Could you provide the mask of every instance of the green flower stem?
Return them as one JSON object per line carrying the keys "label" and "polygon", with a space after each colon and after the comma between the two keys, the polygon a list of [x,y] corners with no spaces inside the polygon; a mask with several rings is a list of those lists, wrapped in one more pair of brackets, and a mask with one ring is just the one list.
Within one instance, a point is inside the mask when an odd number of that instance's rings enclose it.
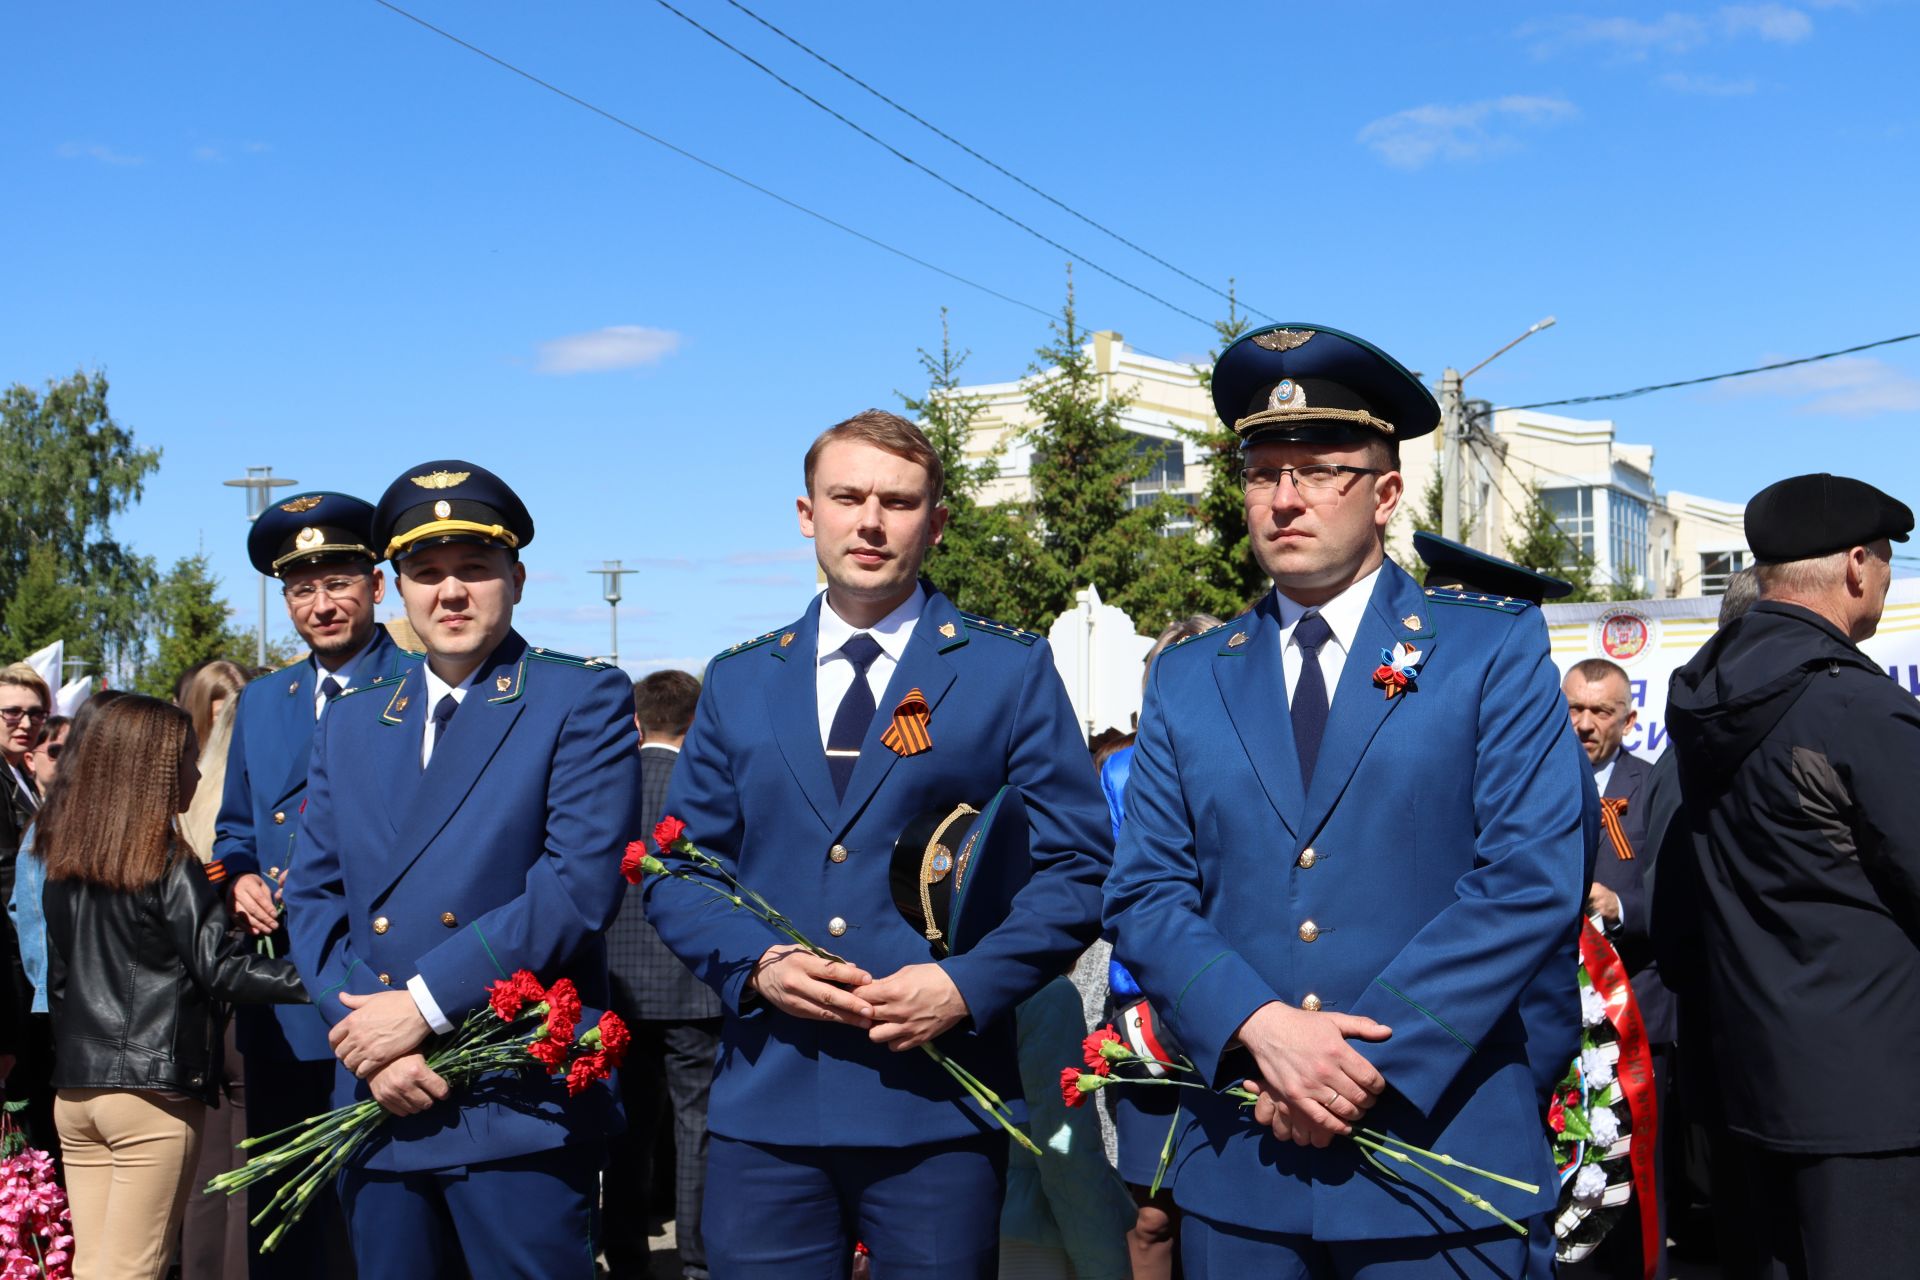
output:
{"label": "green flower stem", "polygon": [[1374,1153],[1420,1172],[1450,1190],[1465,1203],[1489,1214],[1522,1236],[1529,1235],[1527,1228],[1502,1212],[1483,1197],[1472,1193],[1423,1164],[1406,1153],[1356,1134],[1352,1140],[1361,1147],[1375,1166],[1398,1178],[1398,1174],[1380,1163]]}
{"label": "green flower stem", "polygon": [[1410,1153],[1471,1174],[1532,1194],[1539,1194],[1538,1184],[1529,1183],[1467,1164],[1443,1153],[1434,1152],[1414,1145],[1391,1135],[1370,1129],[1360,1129],[1357,1133],[1373,1141],[1389,1144]]}
{"label": "green flower stem", "polygon": [[1180,1117],[1180,1106],[1176,1104],[1163,1146],[1149,1193],[1150,1197],[1157,1195],[1170,1162],[1175,1137]]}

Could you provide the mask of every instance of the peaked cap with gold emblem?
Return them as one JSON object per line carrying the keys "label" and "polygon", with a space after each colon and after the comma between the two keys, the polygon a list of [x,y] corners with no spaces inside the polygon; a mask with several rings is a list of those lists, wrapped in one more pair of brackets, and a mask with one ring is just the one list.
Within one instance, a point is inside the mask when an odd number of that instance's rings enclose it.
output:
{"label": "peaked cap with gold emblem", "polygon": [[247,544],[250,561],[261,575],[279,578],[288,569],[310,564],[357,561],[371,563],[377,561],[371,531],[375,507],[361,499],[335,492],[315,491],[276,500],[252,523]]}
{"label": "peaked cap with gold emblem", "polygon": [[1442,537],[1417,530],[1412,539],[1415,551],[1428,566],[1425,583],[1428,587],[1491,595],[1538,604],[1570,594],[1574,588],[1570,582],[1533,570]]}
{"label": "peaked cap with gold emblem", "polygon": [[1271,442],[1345,445],[1383,438],[1399,443],[1435,431],[1440,419],[1438,402],[1417,376],[1379,348],[1351,334],[1317,325],[1288,323],[1255,330],[1238,339],[1217,359],[1210,384],[1216,412],[1248,445]]}
{"label": "peaked cap with gold emblem", "polygon": [[420,464],[402,473],[383,494],[373,518],[373,544],[380,549],[379,555],[397,562],[419,547],[460,542],[502,547],[516,554],[534,538],[534,522],[521,500],[501,478],[473,463],[457,460],[439,460]]}

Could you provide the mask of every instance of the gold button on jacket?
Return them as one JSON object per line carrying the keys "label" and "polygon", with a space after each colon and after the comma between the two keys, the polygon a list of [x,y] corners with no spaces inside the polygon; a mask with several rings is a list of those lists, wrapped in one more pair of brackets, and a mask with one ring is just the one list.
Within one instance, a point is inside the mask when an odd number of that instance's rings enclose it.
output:
{"label": "gold button on jacket", "polygon": [[1309,847],[1302,851],[1297,860],[1298,866],[1304,869],[1313,867],[1318,858],[1316,852],[1313,848]]}
{"label": "gold button on jacket", "polygon": [[284,810],[273,814],[273,820],[275,824],[284,824],[286,817]]}
{"label": "gold button on jacket", "polygon": [[1320,928],[1313,920],[1307,920],[1299,926],[1298,935],[1301,940],[1308,943],[1315,941],[1320,934]]}
{"label": "gold button on jacket", "polygon": [[1304,1010],[1309,1012],[1320,1011],[1322,1007],[1322,1000],[1315,994],[1309,993],[1302,999],[1300,1007]]}
{"label": "gold button on jacket", "polygon": [[387,917],[382,916],[374,919],[372,926],[375,933],[383,935],[390,929],[390,923]]}
{"label": "gold button on jacket", "polygon": [[849,852],[844,845],[836,843],[830,848],[829,855],[830,860],[835,863],[841,863],[846,862]]}
{"label": "gold button on jacket", "polygon": [[828,932],[835,937],[843,936],[847,930],[847,922],[842,918],[836,916],[828,922]]}
{"label": "gold button on jacket", "polygon": [[391,986],[391,976],[387,973],[379,973],[378,980],[384,985]]}
{"label": "gold button on jacket", "polygon": [[444,912],[441,917],[441,923],[445,926],[451,928],[456,926],[458,922],[456,915],[452,912]]}

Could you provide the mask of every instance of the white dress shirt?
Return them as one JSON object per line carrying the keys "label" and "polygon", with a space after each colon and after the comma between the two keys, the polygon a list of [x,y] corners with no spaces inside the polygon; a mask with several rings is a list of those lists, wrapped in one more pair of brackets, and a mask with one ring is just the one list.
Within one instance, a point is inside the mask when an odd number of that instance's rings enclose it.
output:
{"label": "white dress shirt", "polygon": [[854,678],[855,667],[841,650],[847,640],[864,630],[880,645],[882,651],[868,668],[867,675],[879,715],[881,700],[925,606],[925,590],[917,587],[908,599],[870,628],[856,628],[838,616],[828,599],[823,597],[819,617],[816,659],[816,696],[822,749],[826,749],[833,719]]}
{"label": "white dress shirt", "polygon": [[1600,795],[1604,796],[1609,785],[1614,766],[1620,756],[1621,748],[1616,748],[1615,752],[1607,760],[1604,764],[1593,767],[1593,776],[1597,791]]}
{"label": "white dress shirt", "polygon": [[1351,653],[1379,573],[1378,567],[1321,606],[1309,606],[1297,603],[1282,592],[1276,591],[1281,627],[1279,638],[1287,696],[1290,706],[1302,669],[1305,654],[1293,640],[1297,623],[1307,612],[1318,612],[1328,624],[1332,635],[1319,651],[1318,659],[1330,704],[1336,693],[1345,661]]}
{"label": "white dress shirt", "polygon": [[[421,752],[422,770],[428,766],[434,750],[434,734],[433,711],[443,697],[450,693],[462,705],[479,670],[479,665],[457,686],[450,686],[434,672],[429,663],[422,667],[426,686],[426,713]],[[405,985],[424,1019],[435,1032],[446,1034],[455,1029],[429,991],[422,976],[415,975]]]}
{"label": "white dress shirt", "polygon": [[314,692],[314,710],[316,722],[324,712],[328,702],[322,687],[329,676],[338,681],[343,692],[351,687],[353,671],[372,647],[374,641],[370,638],[368,643],[346,660],[337,670],[329,671],[315,656],[312,660],[316,673]]}

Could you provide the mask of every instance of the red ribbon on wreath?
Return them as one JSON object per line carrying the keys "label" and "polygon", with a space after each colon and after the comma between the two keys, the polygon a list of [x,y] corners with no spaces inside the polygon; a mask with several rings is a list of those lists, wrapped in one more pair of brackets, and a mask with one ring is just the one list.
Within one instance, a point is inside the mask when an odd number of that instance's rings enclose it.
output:
{"label": "red ribbon on wreath", "polygon": [[1655,1160],[1658,1123],[1651,1051],[1644,1022],[1629,982],[1624,962],[1590,918],[1583,920],[1580,941],[1581,957],[1593,987],[1605,1000],[1607,1016],[1618,1036],[1619,1056],[1616,1069],[1632,1122],[1632,1138],[1628,1153],[1634,1199],[1639,1206],[1645,1280],[1653,1280],[1660,1249],[1658,1209],[1655,1197]]}

